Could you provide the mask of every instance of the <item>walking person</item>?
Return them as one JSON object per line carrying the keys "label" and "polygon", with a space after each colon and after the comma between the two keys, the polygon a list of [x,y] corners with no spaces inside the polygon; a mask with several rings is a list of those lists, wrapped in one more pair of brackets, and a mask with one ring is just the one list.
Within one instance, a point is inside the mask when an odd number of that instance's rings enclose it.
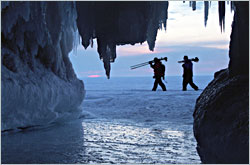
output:
{"label": "walking person", "polygon": [[193,66],[192,61],[194,61],[198,62],[198,58],[197,57],[194,59],[188,59],[188,56],[184,56],[183,61],[177,61],[180,63],[184,62],[183,66],[182,64],[183,70],[183,84],[182,84],[183,86],[182,90],[185,91],[187,90],[187,85],[190,84],[190,85],[194,90],[198,90],[198,88],[193,82]]}
{"label": "walking person", "polygon": [[[163,80],[164,80],[165,72],[165,67],[158,58],[155,57],[154,60],[149,62],[150,66],[154,69],[154,77],[152,77],[156,79],[155,80],[154,85],[152,91],[156,91],[158,84],[160,85],[163,91],[166,91],[166,88],[164,84],[161,79],[163,76]],[[154,61],[154,65],[153,63]]]}

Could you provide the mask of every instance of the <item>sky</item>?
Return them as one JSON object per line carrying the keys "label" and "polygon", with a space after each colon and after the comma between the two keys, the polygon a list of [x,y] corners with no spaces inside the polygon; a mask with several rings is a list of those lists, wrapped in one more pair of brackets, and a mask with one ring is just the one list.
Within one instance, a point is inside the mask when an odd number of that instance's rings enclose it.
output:
{"label": "sky", "polygon": [[[231,30],[231,26],[234,12],[231,12],[230,5],[226,5],[225,27],[225,31],[222,33],[219,24],[218,5],[218,1],[212,1],[210,7],[206,28],[204,22],[204,2],[201,1],[197,2],[196,11],[192,11],[192,7],[189,7],[189,2],[175,1],[169,1],[167,27],[166,31],[163,29],[158,31],[154,52],[149,50],[147,43],[131,45],[117,46],[117,57],[114,63],[111,63],[111,70],[110,77],[128,77],[153,76],[153,71],[149,65],[137,69],[131,70],[130,66],[149,61],[156,57],[168,57],[168,61],[163,63],[166,68],[165,76],[181,76],[183,71],[180,63],[176,61],[182,60],[184,55],[188,55],[189,58],[199,57],[199,62],[193,64],[194,75],[212,75],[217,71],[228,67],[229,59],[229,45]],[[93,48],[89,47],[85,50],[80,44],[77,48],[77,51],[72,51],[69,55],[71,61],[76,74],[78,78],[89,77],[106,77],[103,63],[99,58],[97,51],[97,45],[95,39]]]}

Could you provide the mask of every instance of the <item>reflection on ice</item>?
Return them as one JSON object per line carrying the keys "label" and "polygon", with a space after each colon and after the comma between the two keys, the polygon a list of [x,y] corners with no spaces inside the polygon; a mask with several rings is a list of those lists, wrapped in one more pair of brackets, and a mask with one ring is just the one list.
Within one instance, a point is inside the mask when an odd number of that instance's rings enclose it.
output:
{"label": "reflection on ice", "polygon": [[56,125],[49,127],[39,129],[23,130],[25,131],[11,133],[11,132],[2,133],[1,140],[1,163],[22,164],[53,163],[82,163],[86,162],[85,153],[85,149],[83,145],[83,129],[79,121],[74,121],[74,122]]}
{"label": "reflection on ice", "polygon": [[[176,130],[176,128],[172,128],[172,126],[164,128],[162,127],[157,128],[153,128],[150,126],[145,127],[145,125],[135,124],[130,123],[125,121],[121,124],[121,122],[111,121],[107,121],[101,120],[93,122],[93,120],[86,120],[81,123],[84,129],[84,144],[86,148],[86,155],[92,156],[92,161],[102,163],[188,163],[201,163],[195,149],[195,142],[193,136],[191,132],[185,128],[186,130],[179,128],[177,128],[181,130]],[[191,125],[189,129],[192,129]],[[166,125],[169,123],[165,123]]]}
{"label": "reflection on ice", "polygon": [[170,138],[168,139],[173,138],[183,138],[184,134],[183,132],[179,131],[174,131],[164,130],[163,132],[162,130],[162,135],[165,137]]}

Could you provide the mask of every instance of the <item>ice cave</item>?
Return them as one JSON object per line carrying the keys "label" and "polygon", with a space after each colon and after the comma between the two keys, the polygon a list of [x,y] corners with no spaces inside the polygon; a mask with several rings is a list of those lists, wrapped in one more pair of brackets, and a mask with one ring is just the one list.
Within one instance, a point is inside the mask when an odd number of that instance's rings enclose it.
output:
{"label": "ice cave", "polygon": [[[11,131],[43,126],[53,123],[79,118],[83,109],[79,107],[84,104],[85,92],[84,82],[78,79],[73,69],[68,56],[69,52],[77,46],[79,37],[81,37],[81,43],[85,49],[92,45],[93,39],[97,39],[97,50],[102,61],[108,78],[110,78],[111,65],[119,54],[116,53],[116,46],[147,42],[149,51],[154,49],[158,29],[167,27],[168,7],[171,2],[165,1],[85,1],[69,1],[65,2],[45,1],[1,1],[1,111],[1,129],[2,135]],[[193,113],[193,131],[197,144],[196,148],[202,163],[249,163],[249,1],[233,1],[229,4],[235,13],[232,28],[229,55],[230,61],[227,69],[219,71],[214,74],[214,79],[205,89],[198,98]],[[223,33],[226,1],[218,1],[219,21],[218,25]],[[209,2],[204,0],[205,24],[209,16]],[[191,8],[196,10],[196,1],[188,1]],[[2,161],[4,151],[2,146]],[[2,145],[6,142],[2,140]]]}

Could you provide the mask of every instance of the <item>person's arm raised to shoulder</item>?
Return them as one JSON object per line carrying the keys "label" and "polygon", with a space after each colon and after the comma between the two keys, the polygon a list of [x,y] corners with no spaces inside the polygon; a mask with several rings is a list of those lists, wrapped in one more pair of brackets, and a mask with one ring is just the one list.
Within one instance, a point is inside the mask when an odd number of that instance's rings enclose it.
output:
{"label": "person's arm raised to shoulder", "polygon": [[154,62],[150,61],[149,60],[150,67],[153,68],[154,68],[154,65],[152,63]]}
{"label": "person's arm raised to shoulder", "polygon": [[178,61],[178,63],[182,63],[186,61],[183,60],[182,61]]}

